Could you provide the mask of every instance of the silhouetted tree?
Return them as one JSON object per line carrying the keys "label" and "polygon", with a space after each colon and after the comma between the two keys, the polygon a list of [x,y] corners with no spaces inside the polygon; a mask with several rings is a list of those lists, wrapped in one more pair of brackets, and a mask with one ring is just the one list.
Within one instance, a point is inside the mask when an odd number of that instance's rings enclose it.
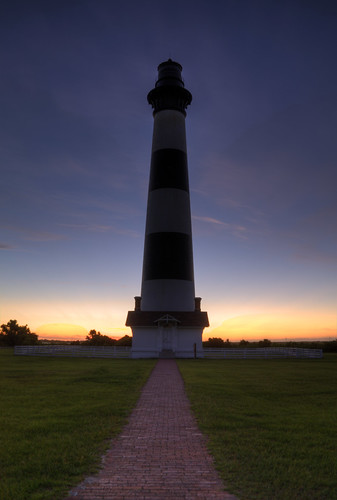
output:
{"label": "silhouetted tree", "polygon": [[225,343],[223,339],[222,338],[218,338],[214,337],[213,338],[209,338],[208,341],[204,341],[203,344],[204,347],[217,348],[223,348],[225,347]]}
{"label": "silhouetted tree", "polygon": [[132,337],[128,335],[125,335],[116,341],[116,345],[119,346],[132,346]]}
{"label": "silhouetted tree", "polygon": [[337,352],[337,338],[336,340],[324,342],[323,346],[320,346],[320,348],[323,348],[324,352]]}
{"label": "silhouetted tree", "polygon": [[116,340],[111,338],[107,335],[103,335],[99,332],[95,332],[97,331],[93,329],[94,330],[90,330],[89,334],[86,337],[85,345],[89,345],[104,346],[114,345],[116,344]]}
{"label": "silhouetted tree", "polygon": [[243,339],[239,342],[239,345],[242,347],[248,346],[249,345],[249,341],[247,341]]}
{"label": "silhouetted tree", "polygon": [[35,333],[31,333],[27,325],[23,326],[18,325],[17,320],[11,320],[6,324],[1,324],[0,340],[0,344],[9,346],[22,345],[33,345],[38,343],[38,337]]}
{"label": "silhouetted tree", "polygon": [[259,347],[270,347],[272,343],[269,339],[266,339],[259,341]]}

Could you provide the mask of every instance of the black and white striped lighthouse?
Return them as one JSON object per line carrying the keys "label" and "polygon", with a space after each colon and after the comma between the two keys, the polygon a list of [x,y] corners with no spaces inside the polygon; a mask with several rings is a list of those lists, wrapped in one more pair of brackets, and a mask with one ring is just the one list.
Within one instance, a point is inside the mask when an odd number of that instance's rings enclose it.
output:
{"label": "black and white striped lighthouse", "polygon": [[195,297],[191,219],[186,140],[185,121],[187,106],[191,103],[192,95],[185,87],[181,75],[182,68],[180,64],[169,59],[158,66],[158,78],[154,89],[150,91],[147,98],[153,109],[154,123],[145,237],[141,297],[135,297],[135,310],[129,312],[126,325],[131,326],[133,333],[133,357],[172,356],[190,357],[196,354],[202,356],[202,345],[201,340],[203,328],[208,325],[207,313],[200,310],[200,298]]}

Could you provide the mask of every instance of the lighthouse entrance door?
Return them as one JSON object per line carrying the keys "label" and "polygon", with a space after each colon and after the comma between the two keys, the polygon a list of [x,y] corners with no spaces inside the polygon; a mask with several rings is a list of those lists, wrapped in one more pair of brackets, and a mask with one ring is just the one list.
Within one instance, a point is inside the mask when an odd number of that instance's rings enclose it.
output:
{"label": "lighthouse entrance door", "polygon": [[177,325],[180,322],[173,317],[169,315],[164,315],[166,316],[161,317],[157,322],[159,328],[161,345],[160,349],[161,353],[160,352],[161,357],[173,357],[176,349],[176,341]]}
{"label": "lighthouse entrance door", "polygon": [[162,329],[162,349],[165,350],[172,350],[173,344],[173,327],[171,326],[164,326]]}

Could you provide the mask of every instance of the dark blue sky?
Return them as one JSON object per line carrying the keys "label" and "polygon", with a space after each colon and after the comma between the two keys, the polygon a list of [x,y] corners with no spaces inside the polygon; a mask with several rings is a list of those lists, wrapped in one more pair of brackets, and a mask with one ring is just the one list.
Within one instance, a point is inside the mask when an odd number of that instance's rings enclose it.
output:
{"label": "dark blue sky", "polygon": [[[182,64],[184,81],[194,98],[186,116],[194,242],[196,292],[203,297],[213,328],[224,322],[223,335],[230,337],[235,319],[246,320],[247,337],[253,319],[267,317],[271,335],[275,324],[287,320],[284,337],[300,335],[298,323],[318,323],[314,335],[335,336],[336,330],[337,110],[336,94],[337,8],[335,2],[291,1],[122,1],[3,1],[0,8],[0,101],[1,231],[1,286],[0,323],[15,318],[35,329],[46,323],[70,323],[114,334],[122,330],[127,309],[133,308],[133,296],[139,294],[153,118],[145,97],[155,82],[157,65],[170,57]],[[255,335],[267,334],[262,327]]]}

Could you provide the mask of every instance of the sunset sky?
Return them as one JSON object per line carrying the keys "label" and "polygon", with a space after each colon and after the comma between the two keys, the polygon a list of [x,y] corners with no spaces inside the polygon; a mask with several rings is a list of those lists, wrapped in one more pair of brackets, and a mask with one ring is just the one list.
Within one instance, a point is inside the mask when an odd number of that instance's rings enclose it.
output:
{"label": "sunset sky", "polygon": [[329,1],[293,0],[283,2],[240,0],[111,1],[107,0],[3,0],[0,9],[0,144],[0,280],[0,324],[15,319],[43,337],[83,338],[93,328],[113,337],[132,333],[125,325],[127,311],[134,308],[134,296],[140,294],[144,234],[153,119],[146,97],[156,81],[158,64],[170,57],[182,64],[185,84],[194,97],[186,118],[193,232],[196,294],[203,298],[202,309],[208,311],[211,325],[203,337],[218,336],[232,340],[248,339],[337,338],[337,256],[337,3]]}

